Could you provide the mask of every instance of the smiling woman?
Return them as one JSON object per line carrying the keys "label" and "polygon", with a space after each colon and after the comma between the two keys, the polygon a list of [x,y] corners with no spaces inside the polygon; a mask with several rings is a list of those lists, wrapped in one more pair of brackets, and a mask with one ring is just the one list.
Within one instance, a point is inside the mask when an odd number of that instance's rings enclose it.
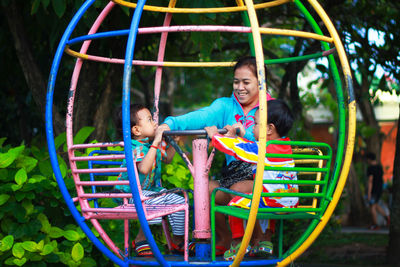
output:
{"label": "smiling woman", "polygon": [[[199,129],[211,126],[215,126],[220,128],[237,123],[241,123],[244,127],[245,131],[244,137],[249,140],[255,141],[253,130],[255,114],[259,107],[259,91],[256,58],[251,56],[247,56],[239,59],[234,67],[233,90],[231,97],[223,97],[216,100],[209,106],[178,117],[167,117],[164,123],[165,126],[171,130],[186,130]],[[230,155],[226,154],[226,165],[223,167],[221,180],[217,181],[213,180],[209,181],[209,194],[211,195],[215,188],[222,187],[229,189],[233,189],[246,193],[251,192],[252,189],[244,183],[238,186],[240,181],[253,180],[253,174],[251,164],[243,161],[239,161]],[[223,214],[217,212],[216,217],[216,233],[218,237],[217,248],[221,248],[221,252],[230,246],[230,234]],[[219,205],[227,205],[230,200],[230,194],[220,191],[216,194],[216,203]],[[267,92],[267,100],[272,98]],[[266,67],[264,63],[264,70],[266,73]]]}

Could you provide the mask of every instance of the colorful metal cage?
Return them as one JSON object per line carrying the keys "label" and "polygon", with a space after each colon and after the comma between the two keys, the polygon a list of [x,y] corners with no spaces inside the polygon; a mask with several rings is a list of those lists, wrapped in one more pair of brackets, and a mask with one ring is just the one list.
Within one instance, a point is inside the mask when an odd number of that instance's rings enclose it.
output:
{"label": "colorful metal cage", "polygon": [[[261,193],[263,165],[265,154],[260,152],[255,182],[255,189],[252,196],[252,208],[242,216],[248,218],[247,227],[239,253],[233,262],[216,261],[215,257],[203,261],[198,259],[179,261],[167,259],[157,247],[146,220],[145,209],[141,203],[132,154],[129,115],[130,94],[133,64],[156,67],[155,80],[155,113],[158,117],[158,105],[163,68],[170,67],[231,67],[235,62],[172,62],[164,61],[168,32],[227,32],[248,34],[252,54],[256,57],[259,76],[260,92],[260,130],[259,151],[264,151],[267,144],[265,129],[266,115],[266,83],[263,65],[296,61],[313,58],[327,57],[335,84],[337,97],[339,125],[338,132],[338,141],[334,164],[330,170],[329,185],[326,186],[328,174],[327,170],[311,183],[319,192],[310,193],[309,197],[316,200],[310,207],[297,208],[303,216],[312,218],[306,233],[284,254],[280,253],[280,259],[268,264],[286,266],[302,254],[314,241],[327,223],[337,204],[346,181],[353,153],[355,130],[355,103],[350,69],[342,43],[330,19],[316,0],[307,0],[324,24],[329,35],[325,36],[316,21],[300,0],[278,0],[255,4],[250,0],[236,0],[236,6],[226,7],[183,8],[177,7],[178,1],[171,0],[166,7],[147,5],[145,0],[140,0],[135,3],[122,0],[111,0],[99,15],[87,35],[71,38],[73,32],[95,0],[86,0],[72,19],[64,33],[58,46],[50,73],[47,90],[46,109],[46,128],[49,153],[55,176],[67,205],[77,222],[92,242],[108,257],[119,266],[138,265],[187,266],[200,264],[204,266],[239,266],[252,266],[265,263],[243,261],[244,251],[249,242],[256,218],[264,216],[269,217],[276,216],[257,209]],[[58,163],[54,140],[52,110],[57,76],[64,52],[77,58],[69,90],[67,113],[67,143],[71,169],[75,168],[74,163],[80,159],[74,154],[75,149],[92,147],[102,150],[106,147],[115,145],[114,143],[98,144],[75,144],[72,137],[73,129],[72,120],[75,95],[81,68],[85,60],[116,64],[124,64],[123,87],[123,142],[117,144],[124,147],[124,155],[112,155],[90,156],[82,160],[87,161],[104,159],[108,161],[117,161],[125,157],[132,194],[126,196],[134,199],[137,216],[155,256],[154,261],[140,261],[130,258],[125,252],[121,254],[118,249],[109,248],[102,243],[86,223],[87,218],[94,221],[81,213],[65,184]],[[299,38],[310,38],[321,41],[322,52],[293,58],[271,59],[264,59],[262,40],[263,35],[272,36],[278,35]],[[298,10],[310,24],[315,32],[308,32],[260,27],[255,10],[273,7],[279,5],[287,5]],[[171,17],[183,13],[200,14],[242,12],[243,26],[213,25],[199,25],[171,26]],[[91,55],[87,53],[92,41],[103,38],[112,38],[118,36],[128,36],[124,59]],[[133,8],[134,12],[129,29],[104,32],[97,32],[104,20],[116,5]],[[134,60],[135,42],[139,35],[148,33],[160,33],[159,51],[156,60]],[[139,28],[139,23],[143,12],[159,12],[165,16],[164,25],[145,28]],[[345,82],[344,90],[342,85],[339,72],[333,54],[337,52]],[[312,159],[328,162],[333,155],[321,154]],[[71,47],[83,42],[79,52],[72,50]],[[292,215],[284,214],[277,219],[286,219]],[[348,100],[347,106],[343,97],[347,92]],[[113,173],[122,171],[116,168],[108,171]],[[93,210],[93,218],[101,214]],[[321,166],[317,168],[314,172],[321,173]],[[222,213],[229,211],[217,207]],[[78,192],[82,185],[76,184]],[[87,204],[80,201],[81,208]],[[198,166],[203,171],[207,166]],[[212,157],[203,162],[210,163]],[[96,173],[88,170],[87,175]],[[93,197],[88,194],[87,199]],[[95,209],[97,204],[93,204]]]}

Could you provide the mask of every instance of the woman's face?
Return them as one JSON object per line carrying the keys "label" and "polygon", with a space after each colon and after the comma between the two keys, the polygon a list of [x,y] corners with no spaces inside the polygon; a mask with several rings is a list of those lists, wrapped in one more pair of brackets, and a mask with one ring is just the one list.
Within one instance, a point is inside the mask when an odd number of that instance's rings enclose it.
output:
{"label": "woman's face", "polygon": [[253,71],[247,66],[243,66],[235,70],[234,75],[233,87],[234,93],[238,100],[240,104],[244,107],[250,106],[252,107],[257,104],[259,99],[258,80]]}

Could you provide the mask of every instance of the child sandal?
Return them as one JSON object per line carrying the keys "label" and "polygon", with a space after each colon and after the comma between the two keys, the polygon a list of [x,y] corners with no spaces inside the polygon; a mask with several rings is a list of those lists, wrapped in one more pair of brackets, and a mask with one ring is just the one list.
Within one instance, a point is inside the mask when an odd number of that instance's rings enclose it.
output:
{"label": "child sandal", "polygon": [[252,250],[251,251],[252,254],[259,257],[267,257],[273,254],[273,246],[272,242],[268,241],[260,241],[258,245],[254,246]]}
{"label": "child sandal", "polygon": [[172,242],[171,243],[172,248],[171,252],[174,254],[175,254],[183,255],[184,253],[184,242],[182,242],[178,245],[177,245]]}
{"label": "child sandal", "polygon": [[147,241],[145,240],[137,242],[138,243],[133,242],[133,246],[135,250],[137,256],[140,257],[153,257],[153,253]]}
{"label": "child sandal", "polygon": [[[229,250],[225,251],[224,255],[224,259],[227,261],[233,261],[235,259],[237,252],[238,252],[241,245],[241,242],[234,247],[233,248],[232,243]],[[249,244],[246,249],[245,255],[246,254],[250,251],[251,247]]]}

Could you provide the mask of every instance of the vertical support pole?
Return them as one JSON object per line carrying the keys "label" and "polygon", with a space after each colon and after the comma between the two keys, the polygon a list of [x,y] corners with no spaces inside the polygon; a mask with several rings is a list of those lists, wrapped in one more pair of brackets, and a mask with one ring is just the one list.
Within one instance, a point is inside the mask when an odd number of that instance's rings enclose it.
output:
{"label": "vertical support pole", "polygon": [[208,159],[207,143],[207,139],[196,139],[192,141],[193,153],[193,164],[194,170],[193,174],[194,180],[194,204],[195,224],[195,228],[193,232],[193,237],[197,239],[196,246],[196,257],[200,259],[205,259],[210,257],[210,246],[209,241],[211,237],[210,220],[210,202],[208,188],[209,181],[208,178],[207,157]]}
{"label": "vertical support pole", "polygon": [[195,220],[195,229],[193,233],[193,236],[198,239],[211,239],[210,222],[210,206],[209,202],[208,181],[208,174],[206,166],[207,164],[207,139],[195,139],[192,144],[193,146],[193,154],[194,176],[194,191],[195,213],[197,218],[202,218]]}
{"label": "vertical support pole", "polygon": [[130,236],[129,225],[129,221],[130,220],[126,219],[124,221],[124,255],[125,257],[129,257],[130,253]]}

